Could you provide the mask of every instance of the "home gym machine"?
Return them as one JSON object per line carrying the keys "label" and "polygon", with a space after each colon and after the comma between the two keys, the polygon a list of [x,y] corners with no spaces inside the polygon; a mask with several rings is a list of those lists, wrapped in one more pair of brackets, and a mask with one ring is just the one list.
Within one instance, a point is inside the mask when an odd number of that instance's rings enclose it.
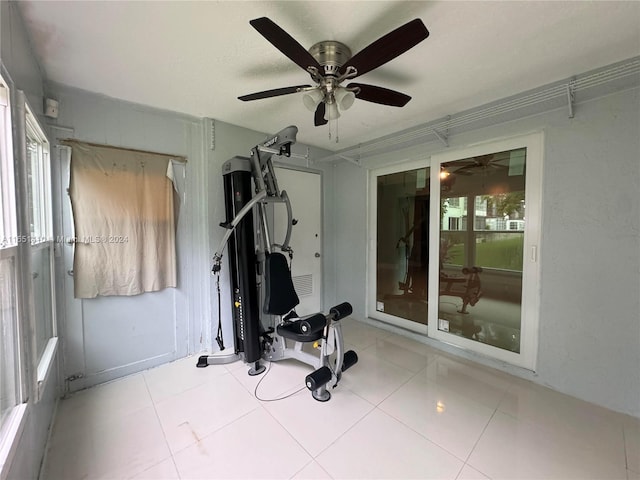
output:
{"label": "home gym machine", "polygon": [[[226,221],[220,224],[227,231],[214,255],[212,273],[218,276],[218,302],[220,311],[219,275],[222,267],[223,250],[228,247],[234,339],[233,354],[223,346],[220,314],[217,341],[221,351],[214,354],[201,356],[196,366],[203,367],[241,360],[250,365],[248,375],[260,375],[265,369],[260,360],[273,361],[296,359],[316,369],[305,378],[305,384],[316,400],[325,402],[331,398],[329,387],[336,388],[343,372],[359,361],[355,351],[345,351],[340,320],[353,313],[351,305],[345,302],[331,308],[328,314],[319,313],[299,318],[293,309],[299,304],[285,252],[292,259],[293,252],[289,244],[293,227],[297,222],[293,219],[291,205],[286,192],[279,189],[272,162],[272,155],[292,156],[291,145],[296,142],[297,127],[289,126],[252,149],[250,158],[236,156],[224,163],[222,167],[224,186]],[[284,204],[287,214],[286,236],[281,244],[272,243],[268,217],[268,204]]]}

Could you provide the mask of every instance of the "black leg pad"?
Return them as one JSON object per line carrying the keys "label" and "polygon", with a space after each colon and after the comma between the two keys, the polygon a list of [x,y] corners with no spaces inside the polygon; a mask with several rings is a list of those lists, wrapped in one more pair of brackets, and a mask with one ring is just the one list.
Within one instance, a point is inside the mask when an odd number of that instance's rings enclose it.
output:
{"label": "black leg pad", "polygon": [[327,366],[323,366],[310,374],[305,378],[305,383],[308,389],[312,391],[320,388],[331,380],[332,375],[331,371]]}
{"label": "black leg pad", "polygon": [[326,325],[326,317],[322,314],[318,314],[299,320],[299,325],[300,333],[310,335],[322,330],[323,330]]}
{"label": "black leg pad", "polygon": [[330,308],[330,314],[334,317],[333,319],[337,321],[350,315],[353,311],[351,304],[347,302],[345,302]]}
{"label": "black leg pad", "polygon": [[358,362],[358,357],[356,352],[352,350],[348,350],[350,351],[345,352],[343,358],[342,371],[344,372],[345,371]]}

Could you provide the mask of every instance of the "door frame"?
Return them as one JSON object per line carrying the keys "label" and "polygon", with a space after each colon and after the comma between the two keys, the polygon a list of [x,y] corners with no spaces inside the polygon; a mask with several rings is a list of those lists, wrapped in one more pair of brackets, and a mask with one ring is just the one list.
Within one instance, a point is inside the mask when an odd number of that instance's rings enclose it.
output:
{"label": "door frame", "polygon": [[527,148],[526,176],[525,181],[526,219],[524,235],[521,319],[521,348],[519,354],[438,330],[438,295],[439,281],[438,262],[431,262],[429,266],[429,318],[435,320],[428,323],[428,336],[437,340],[530,370],[535,371],[537,362],[540,292],[540,254],[541,232],[542,190],[542,167],[544,159],[544,138],[543,131],[514,137],[490,141],[432,155],[431,160],[431,193],[430,258],[439,258],[440,238],[439,210],[440,200],[440,180],[438,174],[441,164],[465,158],[521,148]]}
{"label": "door frame", "polygon": [[[376,307],[377,245],[377,177],[385,175],[423,168],[431,168],[430,158],[426,157],[369,170],[368,189],[368,219],[367,266],[366,305],[365,310],[366,316],[378,320],[424,335],[428,334],[427,325],[378,311]],[[434,198],[429,198],[431,204]],[[429,319],[431,314],[429,311]]]}

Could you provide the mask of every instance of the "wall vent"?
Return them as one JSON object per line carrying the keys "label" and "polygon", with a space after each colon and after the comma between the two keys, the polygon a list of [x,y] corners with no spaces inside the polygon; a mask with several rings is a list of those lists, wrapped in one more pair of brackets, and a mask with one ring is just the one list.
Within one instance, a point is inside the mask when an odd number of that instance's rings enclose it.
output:
{"label": "wall vent", "polygon": [[307,296],[312,295],[313,291],[313,274],[308,274],[304,275],[296,276],[292,277],[294,288],[299,297]]}

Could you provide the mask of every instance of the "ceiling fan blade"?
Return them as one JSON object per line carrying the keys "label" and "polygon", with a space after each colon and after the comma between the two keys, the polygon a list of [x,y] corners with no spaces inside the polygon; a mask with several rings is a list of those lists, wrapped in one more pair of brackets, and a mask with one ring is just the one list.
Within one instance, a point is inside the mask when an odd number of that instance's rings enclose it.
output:
{"label": "ceiling fan blade", "polygon": [[327,124],[328,122],[325,118],[326,106],[324,102],[320,102],[317,107],[315,111],[314,118],[314,124],[315,126],[319,126]]}
{"label": "ceiling fan blade", "polygon": [[371,102],[391,106],[402,107],[408,103],[411,99],[411,97],[403,93],[381,87],[366,84],[356,83],[351,83],[347,86],[349,89],[356,87],[361,90],[356,94],[356,98]]}
{"label": "ceiling fan blade", "polygon": [[309,66],[313,66],[322,72],[322,68],[315,58],[309,52],[284,30],[267,17],[263,17],[249,21],[250,24],[264,37],[286,56],[299,66],[306,71]]}
{"label": "ceiling fan blade", "polygon": [[407,51],[428,37],[429,33],[423,22],[419,19],[414,19],[380,38],[356,54],[341,67],[341,72],[346,72],[349,66],[356,67],[358,77],[386,63]]}
{"label": "ceiling fan blade", "polygon": [[294,86],[281,88],[258,92],[241,96],[237,99],[244,101],[249,101],[267,98],[284,95],[296,93],[300,91],[305,88],[309,88],[311,85],[300,85]]}

